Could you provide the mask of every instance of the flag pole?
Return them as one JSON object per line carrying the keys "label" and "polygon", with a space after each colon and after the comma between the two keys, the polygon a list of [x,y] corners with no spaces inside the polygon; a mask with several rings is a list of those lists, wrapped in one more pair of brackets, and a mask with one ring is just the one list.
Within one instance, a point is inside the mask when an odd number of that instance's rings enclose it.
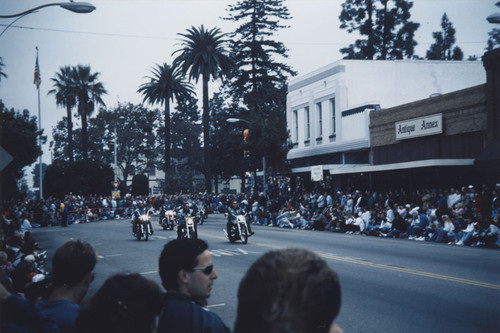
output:
{"label": "flag pole", "polygon": [[41,83],[41,78],[38,60],[38,47],[36,47],[37,54],[36,59],[35,71],[34,78],[34,84],[36,84],[38,95],[38,130],[39,128],[38,143],[40,148],[39,165],[39,199],[41,200],[43,199],[42,172],[42,157],[43,153],[41,135],[41,116],[40,95],[40,91],[39,87]]}

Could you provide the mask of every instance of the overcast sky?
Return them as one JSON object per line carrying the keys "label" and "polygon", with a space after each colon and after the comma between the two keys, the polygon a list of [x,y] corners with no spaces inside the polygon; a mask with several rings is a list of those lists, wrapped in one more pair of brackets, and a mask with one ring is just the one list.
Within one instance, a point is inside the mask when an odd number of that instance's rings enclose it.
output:
{"label": "overcast sky", "polygon": [[[103,97],[107,107],[116,107],[118,102],[140,103],[143,99],[136,91],[154,65],[172,61],[171,53],[179,48],[179,33],[184,33],[188,27],[204,25],[208,29],[218,26],[224,32],[231,32],[235,26],[232,22],[221,20],[227,16],[226,9],[237,1],[219,0],[157,0],[153,1],[99,0],[87,0],[98,8],[90,14],[76,14],[57,7],[48,7],[20,19],[0,37],[0,55],[5,65],[3,71],[9,76],[0,81],[0,98],[8,108],[19,110],[28,109],[32,115],[38,116],[37,92],[33,80],[36,52],[35,47],[39,47],[39,59],[42,81],[40,88],[41,100],[42,127],[51,140],[52,129],[66,113],[65,109],[56,107],[54,95],[47,96],[47,92],[52,88],[51,79],[60,67],[66,65],[89,64],[93,72],[101,72],[100,78],[109,94]],[[285,23],[291,27],[282,31],[275,37],[288,47],[290,57],[286,61],[301,76],[342,58],[339,49],[353,42],[356,37],[339,28],[339,17],[342,0],[289,0],[285,2],[293,18]],[[417,47],[416,54],[423,57],[433,40],[431,32],[440,30],[441,16],[445,11],[456,30],[457,45],[462,49],[466,58],[473,55],[480,57],[484,54],[488,33],[494,26],[486,21],[487,16],[500,10],[495,4],[498,0],[415,0],[410,19],[421,24],[416,34]],[[8,15],[20,12],[52,1],[27,1],[0,0],[0,15]],[[43,163],[50,163],[49,142],[44,147]],[[14,19],[0,19],[0,32]],[[209,89],[212,94],[217,84],[212,84]]]}

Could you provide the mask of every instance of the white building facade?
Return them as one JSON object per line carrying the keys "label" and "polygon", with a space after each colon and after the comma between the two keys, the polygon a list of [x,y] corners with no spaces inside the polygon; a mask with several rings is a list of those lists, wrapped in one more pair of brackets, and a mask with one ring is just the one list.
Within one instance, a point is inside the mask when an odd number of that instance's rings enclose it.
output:
{"label": "white building facade", "polygon": [[388,61],[374,60],[340,60],[306,75],[292,79],[288,84],[287,105],[287,124],[293,148],[289,152],[287,158],[290,163],[292,173],[297,174],[311,173],[311,167],[317,169],[320,165],[324,171],[335,170],[335,174],[342,173],[339,169],[363,165],[370,165],[370,153],[369,112],[387,108],[486,83],[486,73],[481,61],[447,61],[401,60]]}

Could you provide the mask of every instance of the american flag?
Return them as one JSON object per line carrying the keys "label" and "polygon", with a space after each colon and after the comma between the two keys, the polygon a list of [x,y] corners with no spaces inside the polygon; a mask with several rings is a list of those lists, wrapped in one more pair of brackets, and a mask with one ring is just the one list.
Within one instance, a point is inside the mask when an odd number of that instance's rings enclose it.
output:
{"label": "american flag", "polygon": [[38,47],[37,50],[37,54],[35,67],[34,76],[34,82],[33,82],[36,86],[38,90],[41,83],[41,78],[39,65],[38,58]]}

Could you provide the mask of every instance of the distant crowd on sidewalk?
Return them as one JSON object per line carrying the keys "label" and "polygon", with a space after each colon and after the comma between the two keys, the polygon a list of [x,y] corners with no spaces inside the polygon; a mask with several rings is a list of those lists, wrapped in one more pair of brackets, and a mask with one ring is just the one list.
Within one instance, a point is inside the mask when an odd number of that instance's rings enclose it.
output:
{"label": "distant crowd on sidewalk", "polygon": [[130,218],[135,206],[136,201],[141,200],[150,208],[157,213],[166,205],[182,206],[185,202],[205,204],[207,213],[224,213],[231,202],[235,200],[247,210],[251,223],[286,228],[329,231],[385,237],[395,237],[462,245],[500,247],[499,213],[500,209],[500,183],[489,185],[467,185],[451,188],[421,189],[409,193],[403,189],[381,192],[373,190],[334,191],[325,187],[314,190],[292,190],[289,177],[276,177],[269,182],[266,191],[252,193],[232,194],[178,194],[136,197],[129,195],[118,198],[94,195],[85,197],[70,193],[61,199],[51,198],[40,200],[11,201],[2,203],[1,230],[4,238],[17,231],[23,234],[32,228],[58,225],[65,226],[75,223],[82,223],[110,219]]}

